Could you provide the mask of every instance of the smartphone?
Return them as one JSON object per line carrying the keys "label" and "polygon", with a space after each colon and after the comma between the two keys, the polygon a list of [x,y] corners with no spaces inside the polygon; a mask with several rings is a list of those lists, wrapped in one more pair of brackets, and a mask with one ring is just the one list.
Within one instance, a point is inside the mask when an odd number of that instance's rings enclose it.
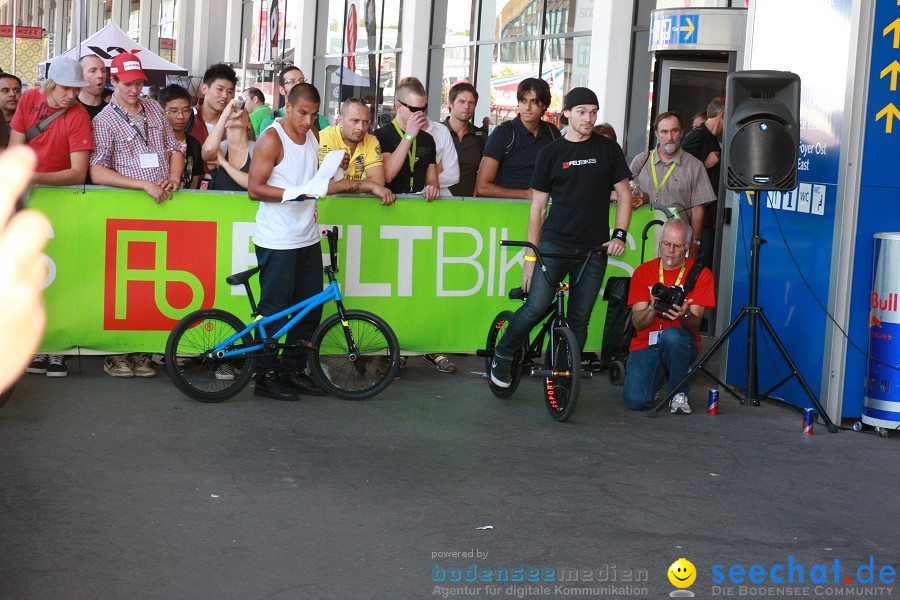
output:
{"label": "smartphone", "polygon": [[245,105],[245,99],[243,96],[239,96],[235,101],[235,111],[238,112],[243,110]]}

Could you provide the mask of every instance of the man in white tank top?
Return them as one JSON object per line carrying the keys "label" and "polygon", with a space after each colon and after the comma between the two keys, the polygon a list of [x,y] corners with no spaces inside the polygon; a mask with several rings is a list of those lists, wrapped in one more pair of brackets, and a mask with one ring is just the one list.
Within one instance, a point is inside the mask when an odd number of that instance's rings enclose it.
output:
{"label": "man in white tank top", "polygon": [[[317,170],[318,143],[310,129],[318,114],[320,97],[315,87],[307,83],[299,83],[292,88],[288,96],[284,116],[263,132],[256,144],[249,172],[249,198],[260,202],[253,237],[260,274],[261,295],[258,309],[260,314],[266,316],[274,314],[322,291],[322,260],[315,198],[300,198],[298,187],[312,178]],[[326,395],[304,372],[307,364],[307,348],[286,348],[280,356],[261,357],[257,364],[255,395],[278,400],[299,400],[299,392],[311,395]],[[301,339],[310,340],[320,321],[322,309],[318,306],[287,333],[287,344],[295,344]],[[269,336],[274,333],[289,319],[285,318],[266,327]]]}

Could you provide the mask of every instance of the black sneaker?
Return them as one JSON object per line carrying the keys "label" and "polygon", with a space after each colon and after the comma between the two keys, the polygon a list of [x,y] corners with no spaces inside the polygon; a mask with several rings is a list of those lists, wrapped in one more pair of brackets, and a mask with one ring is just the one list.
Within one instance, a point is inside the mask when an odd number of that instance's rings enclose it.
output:
{"label": "black sneaker", "polygon": [[513,359],[505,357],[495,351],[491,366],[490,379],[497,387],[504,388],[509,388],[512,381],[512,375]]}
{"label": "black sneaker", "polygon": [[289,374],[279,376],[279,383],[286,387],[311,396],[326,396],[327,392],[321,388],[308,376],[305,373],[296,371]]}
{"label": "black sneaker", "polygon": [[38,354],[34,356],[32,361],[26,369],[26,373],[35,374],[47,374],[47,369],[48,355],[44,354]]}
{"label": "black sneaker", "polygon": [[46,375],[49,377],[63,377],[67,376],[67,367],[64,356],[60,355],[50,355],[46,369]]}
{"label": "black sneaker", "polygon": [[267,375],[257,379],[254,390],[254,395],[270,399],[286,401],[296,401],[300,400],[299,393],[278,380],[277,378],[271,375]]}

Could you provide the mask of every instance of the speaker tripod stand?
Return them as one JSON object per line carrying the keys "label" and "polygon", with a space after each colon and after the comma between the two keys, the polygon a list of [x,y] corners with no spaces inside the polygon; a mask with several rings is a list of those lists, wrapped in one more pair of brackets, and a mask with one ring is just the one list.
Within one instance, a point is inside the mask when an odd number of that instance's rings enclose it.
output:
{"label": "speaker tripod stand", "polygon": [[[667,405],[679,389],[692,380],[699,371],[703,372],[742,404],[760,405],[760,399],[765,398],[776,389],[795,377],[824,421],[830,433],[839,431],[817,399],[775,331],[765,316],[763,309],[758,303],[759,257],[761,247],[766,241],[760,235],[760,209],[762,202],[762,193],[757,191],[753,214],[753,235],[751,243],[750,296],[748,304],[743,306],[742,310],[716,342],[688,372],[684,379],[675,386],[663,400],[650,410],[648,417],[655,418],[663,407]],[[729,337],[746,317],[748,321],[748,340],[746,369],[747,381],[746,397],[742,398],[726,384],[720,380],[704,367],[713,358]],[[757,320],[761,324],[771,337],[785,361],[791,367],[791,373],[770,389],[760,394],[758,390],[757,335]]]}

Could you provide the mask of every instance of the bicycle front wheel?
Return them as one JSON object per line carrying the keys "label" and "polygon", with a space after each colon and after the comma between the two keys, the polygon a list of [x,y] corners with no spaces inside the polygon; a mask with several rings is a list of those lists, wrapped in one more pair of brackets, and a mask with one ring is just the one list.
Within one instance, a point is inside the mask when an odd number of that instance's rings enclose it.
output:
{"label": "bicycle front wheel", "polygon": [[[246,386],[253,374],[256,359],[248,354],[220,359],[209,356],[214,347],[245,328],[244,324],[235,316],[221,309],[202,309],[185,316],[173,329],[166,344],[165,359],[166,369],[174,384],[189,397],[202,402],[220,402],[235,396]],[[231,351],[253,345],[253,336],[249,332],[224,350]]]}
{"label": "bicycle front wheel", "polygon": [[552,418],[561,422],[567,420],[574,412],[580,387],[580,380],[581,362],[579,345],[574,333],[568,327],[560,327],[555,329],[545,354],[544,369],[552,371],[552,375],[545,378],[544,393],[548,410]]}
{"label": "bicycle front wheel", "polygon": [[319,327],[314,334],[309,364],[311,372],[319,384],[339,398],[350,400],[361,400],[371,398],[387,388],[393,380],[399,368],[399,343],[391,327],[377,315],[361,310],[347,310],[345,314],[346,320],[342,321],[339,314],[330,315]]}

